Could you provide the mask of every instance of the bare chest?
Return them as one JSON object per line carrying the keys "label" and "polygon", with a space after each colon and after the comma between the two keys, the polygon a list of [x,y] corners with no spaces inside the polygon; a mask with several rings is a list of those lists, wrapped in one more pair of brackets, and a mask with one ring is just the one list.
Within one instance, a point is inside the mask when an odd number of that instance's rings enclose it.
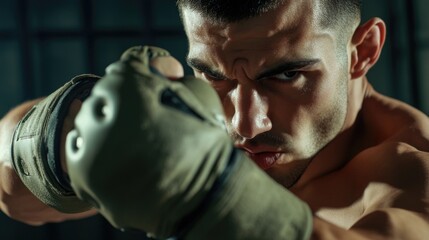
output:
{"label": "bare chest", "polygon": [[348,229],[366,214],[373,210],[393,206],[396,198],[402,191],[393,187],[389,184],[384,182],[373,182],[368,178],[365,184],[355,185],[353,177],[360,177],[360,183],[365,176],[350,176],[341,172],[314,182],[307,187],[292,191],[299,197],[307,203],[313,211],[316,216],[341,227]]}
{"label": "bare chest", "polygon": [[334,224],[341,227],[348,229],[354,224],[363,216],[364,210],[364,205],[362,199],[358,199],[352,203],[344,204],[340,205],[336,207],[334,206],[330,206],[322,207],[318,208],[315,214],[318,217]]}
{"label": "bare chest", "polygon": [[327,185],[321,184],[316,184],[319,186],[311,187],[313,189],[304,189],[304,191],[298,191],[294,193],[307,203],[313,211],[316,216],[327,221],[344,228],[349,228],[362,217],[365,211],[365,207],[363,193],[362,195],[358,194],[352,186],[347,187],[343,184],[331,184]]}

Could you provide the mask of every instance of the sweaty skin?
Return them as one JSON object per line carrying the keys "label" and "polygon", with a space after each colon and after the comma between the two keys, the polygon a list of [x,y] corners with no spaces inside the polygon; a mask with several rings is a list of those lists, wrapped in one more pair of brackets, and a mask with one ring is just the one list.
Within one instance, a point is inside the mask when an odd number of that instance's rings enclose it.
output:
{"label": "sweaty skin", "polygon": [[382,20],[375,18],[361,25],[354,23],[355,29],[343,43],[333,30],[320,28],[317,19],[320,12],[314,1],[287,1],[282,6],[261,16],[233,23],[221,24],[209,20],[196,11],[185,7],[182,11],[183,20],[189,43],[188,63],[194,70],[196,76],[206,80],[217,90],[224,107],[229,131],[237,146],[247,152],[250,157],[273,178],[308,203],[314,213],[313,239],[425,239],[429,234],[428,182],[429,164],[429,121],[426,115],[408,105],[379,94],[372,88],[365,75],[378,59],[385,39],[385,26]]}

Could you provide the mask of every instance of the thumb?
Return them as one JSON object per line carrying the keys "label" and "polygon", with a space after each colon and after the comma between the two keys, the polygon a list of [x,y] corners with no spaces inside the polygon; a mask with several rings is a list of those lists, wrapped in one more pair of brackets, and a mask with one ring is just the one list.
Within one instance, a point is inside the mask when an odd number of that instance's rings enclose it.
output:
{"label": "thumb", "polygon": [[183,77],[184,75],[184,71],[182,66],[180,62],[175,58],[171,56],[160,56],[162,57],[157,57],[151,60],[150,62],[150,66],[156,69],[159,73],[168,78],[172,80],[176,80]]}

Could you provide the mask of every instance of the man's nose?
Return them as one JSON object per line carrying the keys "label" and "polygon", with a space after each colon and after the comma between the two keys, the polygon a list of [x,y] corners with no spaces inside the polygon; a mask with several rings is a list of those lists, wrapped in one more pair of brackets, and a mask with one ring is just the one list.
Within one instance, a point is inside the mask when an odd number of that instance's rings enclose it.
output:
{"label": "man's nose", "polygon": [[232,94],[232,101],[234,109],[234,114],[232,118],[232,123],[233,130],[242,137],[246,139],[251,139],[260,134],[264,132],[269,131],[272,127],[272,123],[267,114],[268,110],[268,104],[267,100],[262,97],[256,90],[248,86],[244,86],[241,84],[239,84]]}

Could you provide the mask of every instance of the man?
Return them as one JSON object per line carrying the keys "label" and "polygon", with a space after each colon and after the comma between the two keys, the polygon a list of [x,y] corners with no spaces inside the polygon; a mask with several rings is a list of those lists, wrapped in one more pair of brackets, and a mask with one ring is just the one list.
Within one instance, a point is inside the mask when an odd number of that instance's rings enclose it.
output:
{"label": "man", "polygon": [[[219,95],[225,114],[227,127],[236,147],[240,149],[273,179],[284,187],[286,201],[273,201],[270,193],[257,204],[248,205],[248,212],[257,211],[267,202],[281,204],[274,206],[283,214],[268,213],[260,216],[260,223],[255,224],[253,217],[248,219],[250,226],[232,213],[235,220],[228,221],[236,238],[243,238],[242,228],[260,234],[259,239],[275,239],[277,232],[268,227],[285,225],[292,239],[310,235],[314,239],[425,239],[429,234],[427,162],[429,145],[429,121],[425,115],[412,107],[379,94],[371,86],[364,75],[377,62],[385,39],[385,26],[382,20],[375,18],[360,25],[359,1],[309,1],[248,1],[240,4],[229,1],[177,1],[189,41],[188,63],[194,70],[196,76],[209,82]],[[22,197],[23,201],[37,201],[21,184],[9,165],[2,163],[2,175],[3,199],[12,193],[14,199]],[[1,145],[4,150],[10,149],[9,143],[14,126],[33,103],[29,103],[12,111],[2,121],[2,137],[9,136]],[[42,211],[32,207],[27,217],[16,213],[16,218],[29,222],[42,222],[74,217],[55,212],[41,204]],[[19,207],[10,205],[9,201],[3,201],[2,209],[7,212],[19,211]],[[210,234],[219,234],[221,224],[214,219]],[[309,205],[314,216],[309,220],[300,206]],[[195,225],[203,228],[205,218],[201,217]],[[290,192],[301,199],[303,204],[288,194]],[[192,229],[190,235],[194,237],[197,230]],[[297,206],[296,213],[289,205]],[[13,176],[5,179],[6,173]],[[117,223],[114,217],[110,221]]]}
{"label": "man", "polygon": [[[359,1],[264,1],[265,5],[250,11],[237,3],[220,3],[221,1],[184,1],[179,4],[190,46],[188,62],[197,76],[210,82],[220,96],[227,118],[228,128],[236,144],[241,149],[273,178],[309,204],[315,214],[314,222],[316,235],[322,238],[330,231],[344,235],[338,239],[366,238],[373,239],[416,239],[425,238],[421,231],[428,231],[427,218],[427,183],[426,177],[429,144],[428,139],[429,126],[427,117],[415,109],[377,93],[368,82],[365,75],[378,59],[384,42],[386,29],[382,20],[374,18],[360,26]],[[345,232],[327,222],[331,223],[351,231]]]}

